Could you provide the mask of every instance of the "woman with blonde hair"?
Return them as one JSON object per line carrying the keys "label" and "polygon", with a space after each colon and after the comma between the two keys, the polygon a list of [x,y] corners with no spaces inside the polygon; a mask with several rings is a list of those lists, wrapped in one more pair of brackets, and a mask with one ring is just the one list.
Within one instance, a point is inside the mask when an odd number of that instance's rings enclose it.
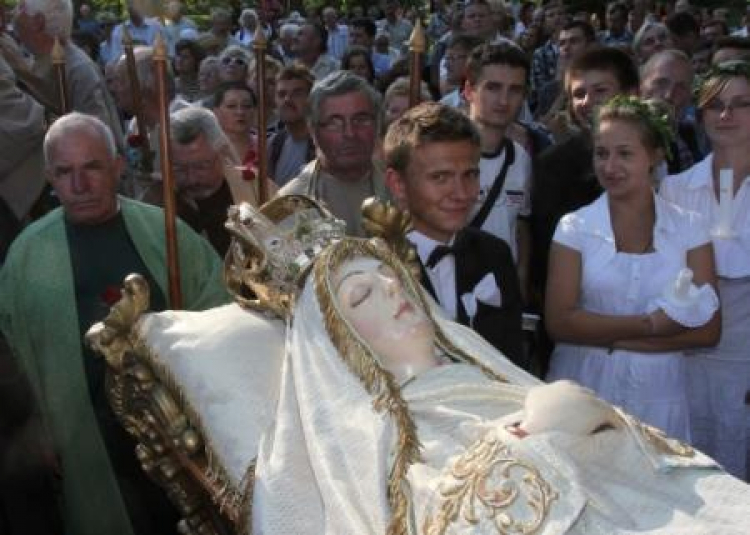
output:
{"label": "woman with blonde hair", "polygon": [[557,344],[552,355],[548,379],[572,379],[594,390],[598,395],[672,436],[691,440],[685,350],[715,345],[721,328],[712,245],[700,215],[677,208],[653,192],[655,172],[670,147],[672,135],[668,119],[651,103],[632,97],[619,96],[600,108],[594,131],[594,171],[604,192],[595,202],[563,217],[557,226],[550,252],[545,309],[547,330]]}
{"label": "woman with blonde hair", "polygon": [[734,61],[712,66],[698,90],[698,110],[713,151],[706,158],[683,173],[667,177],[661,187],[660,194],[684,209],[695,211],[704,215],[702,232],[709,232],[712,238],[722,306],[723,328],[718,346],[692,352],[688,364],[692,423],[695,445],[712,455],[733,475],[746,479],[750,478],[748,463],[750,456],[750,422],[748,418],[748,393],[750,389],[750,354],[746,345],[750,335],[750,185],[750,62]]}

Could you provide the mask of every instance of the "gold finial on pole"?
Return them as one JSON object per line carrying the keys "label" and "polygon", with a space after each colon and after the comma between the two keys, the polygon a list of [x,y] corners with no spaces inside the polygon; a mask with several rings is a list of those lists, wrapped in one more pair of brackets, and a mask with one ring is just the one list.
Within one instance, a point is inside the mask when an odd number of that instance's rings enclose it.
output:
{"label": "gold finial on pole", "polygon": [[426,40],[420,19],[417,18],[411,35],[409,40],[410,58],[410,80],[409,107],[416,106],[421,100],[422,61],[422,57],[426,50]]}
{"label": "gold finial on pole", "polygon": [[66,62],[65,51],[58,37],[56,36],[51,53],[51,60],[55,74],[58,92],[60,109],[61,115],[65,115],[70,111],[67,87],[66,70]]}
{"label": "gold finial on pole", "polygon": [[263,25],[259,22],[257,26],[253,43],[255,58],[256,91],[258,99],[257,150],[257,190],[258,206],[262,205],[268,200],[267,181],[267,139],[266,135],[267,125],[266,104],[268,95],[266,93],[266,57],[267,41],[263,29]]}
{"label": "gold finial on pole", "polygon": [[159,117],[159,143],[164,205],[165,227],[170,307],[172,309],[180,309],[182,305],[179,259],[176,228],[176,206],[172,168],[170,136],[169,98],[167,88],[167,66],[168,56],[166,44],[162,36],[158,34],[154,44],[153,62],[156,70]]}
{"label": "gold finial on pole", "polygon": [[143,172],[150,173],[153,171],[153,158],[149,138],[148,130],[144,116],[143,101],[140,82],[138,76],[134,51],[134,44],[126,25],[122,24],[122,44],[126,59],[127,72],[132,96],[134,111],[138,133],[141,138],[142,142],[140,147],[142,155]]}

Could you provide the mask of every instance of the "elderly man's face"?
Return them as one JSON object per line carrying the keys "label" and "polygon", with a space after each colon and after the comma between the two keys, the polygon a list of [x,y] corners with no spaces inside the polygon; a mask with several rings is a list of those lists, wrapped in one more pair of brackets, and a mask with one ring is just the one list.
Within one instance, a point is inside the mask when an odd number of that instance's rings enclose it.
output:
{"label": "elderly man's face", "polygon": [[299,29],[295,41],[294,52],[298,54],[302,54],[311,50],[319,50],[321,45],[317,31],[312,25],[306,24]]}
{"label": "elderly man's face", "polygon": [[104,139],[98,133],[82,128],[59,138],[52,146],[50,153],[50,161],[47,171],[48,179],[55,191],[62,206],[66,219],[74,224],[93,225],[102,223],[112,218],[117,212],[117,187],[124,164],[121,159],[111,154]]}
{"label": "elderly man's face", "polygon": [[218,190],[224,181],[224,177],[221,157],[217,150],[212,147],[205,136],[202,134],[190,143],[182,144],[172,141],[172,148],[173,169],[177,191],[190,198],[198,200],[206,198]]}
{"label": "elderly man's face", "polygon": [[320,106],[318,124],[313,125],[315,142],[323,155],[326,166],[332,173],[341,172],[346,173],[365,169],[371,166],[371,160],[376,138],[376,113],[366,95],[358,91],[330,97],[323,100]]}
{"label": "elderly man's face", "polygon": [[692,97],[693,68],[691,63],[671,58],[663,58],[646,73],[641,82],[641,95],[645,98],[657,98],[670,103],[679,116],[690,104]]}

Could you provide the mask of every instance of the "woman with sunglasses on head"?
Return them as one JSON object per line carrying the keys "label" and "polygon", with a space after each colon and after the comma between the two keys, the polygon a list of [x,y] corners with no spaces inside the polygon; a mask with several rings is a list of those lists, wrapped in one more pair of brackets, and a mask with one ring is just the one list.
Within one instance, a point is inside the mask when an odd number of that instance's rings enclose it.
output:
{"label": "woman with sunglasses on head", "polygon": [[246,50],[239,46],[233,45],[224,49],[219,56],[219,64],[220,62],[219,75],[222,82],[243,82],[247,79],[248,66],[250,62],[250,55]]}
{"label": "woman with sunglasses on head", "polygon": [[712,235],[722,306],[723,327],[721,339],[717,347],[693,352],[688,362],[692,425],[695,445],[718,460],[730,473],[747,481],[750,476],[747,465],[750,454],[749,402],[750,382],[750,353],[746,346],[750,333],[750,187],[747,183],[750,176],[750,62],[734,61],[713,66],[706,75],[698,91],[697,103],[705,130],[714,150],[705,159],[683,173],[667,177],[662,184],[660,194],[680,206],[705,215],[705,227]]}

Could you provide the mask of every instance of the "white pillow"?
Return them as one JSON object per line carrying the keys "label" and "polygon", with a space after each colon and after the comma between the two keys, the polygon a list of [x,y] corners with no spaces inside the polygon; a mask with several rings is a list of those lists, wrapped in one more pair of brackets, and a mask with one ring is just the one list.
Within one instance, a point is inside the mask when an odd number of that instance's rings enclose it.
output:
{"label": "white pillow", "polygon": [[278,396],[279,377],[284,348],[285,326],[283,322],[233,304],[200,312],[173,311],[145,314],[137,327],[139,334],[151,351],[157,365],[162,367],[181,391],[184,400],[201,419],[194,424],[201,425],[208,448],[207,454],[214,455],[226,471],[231,483],[238,490],[248,467],[257,455],[260,436],[273,417]]}

